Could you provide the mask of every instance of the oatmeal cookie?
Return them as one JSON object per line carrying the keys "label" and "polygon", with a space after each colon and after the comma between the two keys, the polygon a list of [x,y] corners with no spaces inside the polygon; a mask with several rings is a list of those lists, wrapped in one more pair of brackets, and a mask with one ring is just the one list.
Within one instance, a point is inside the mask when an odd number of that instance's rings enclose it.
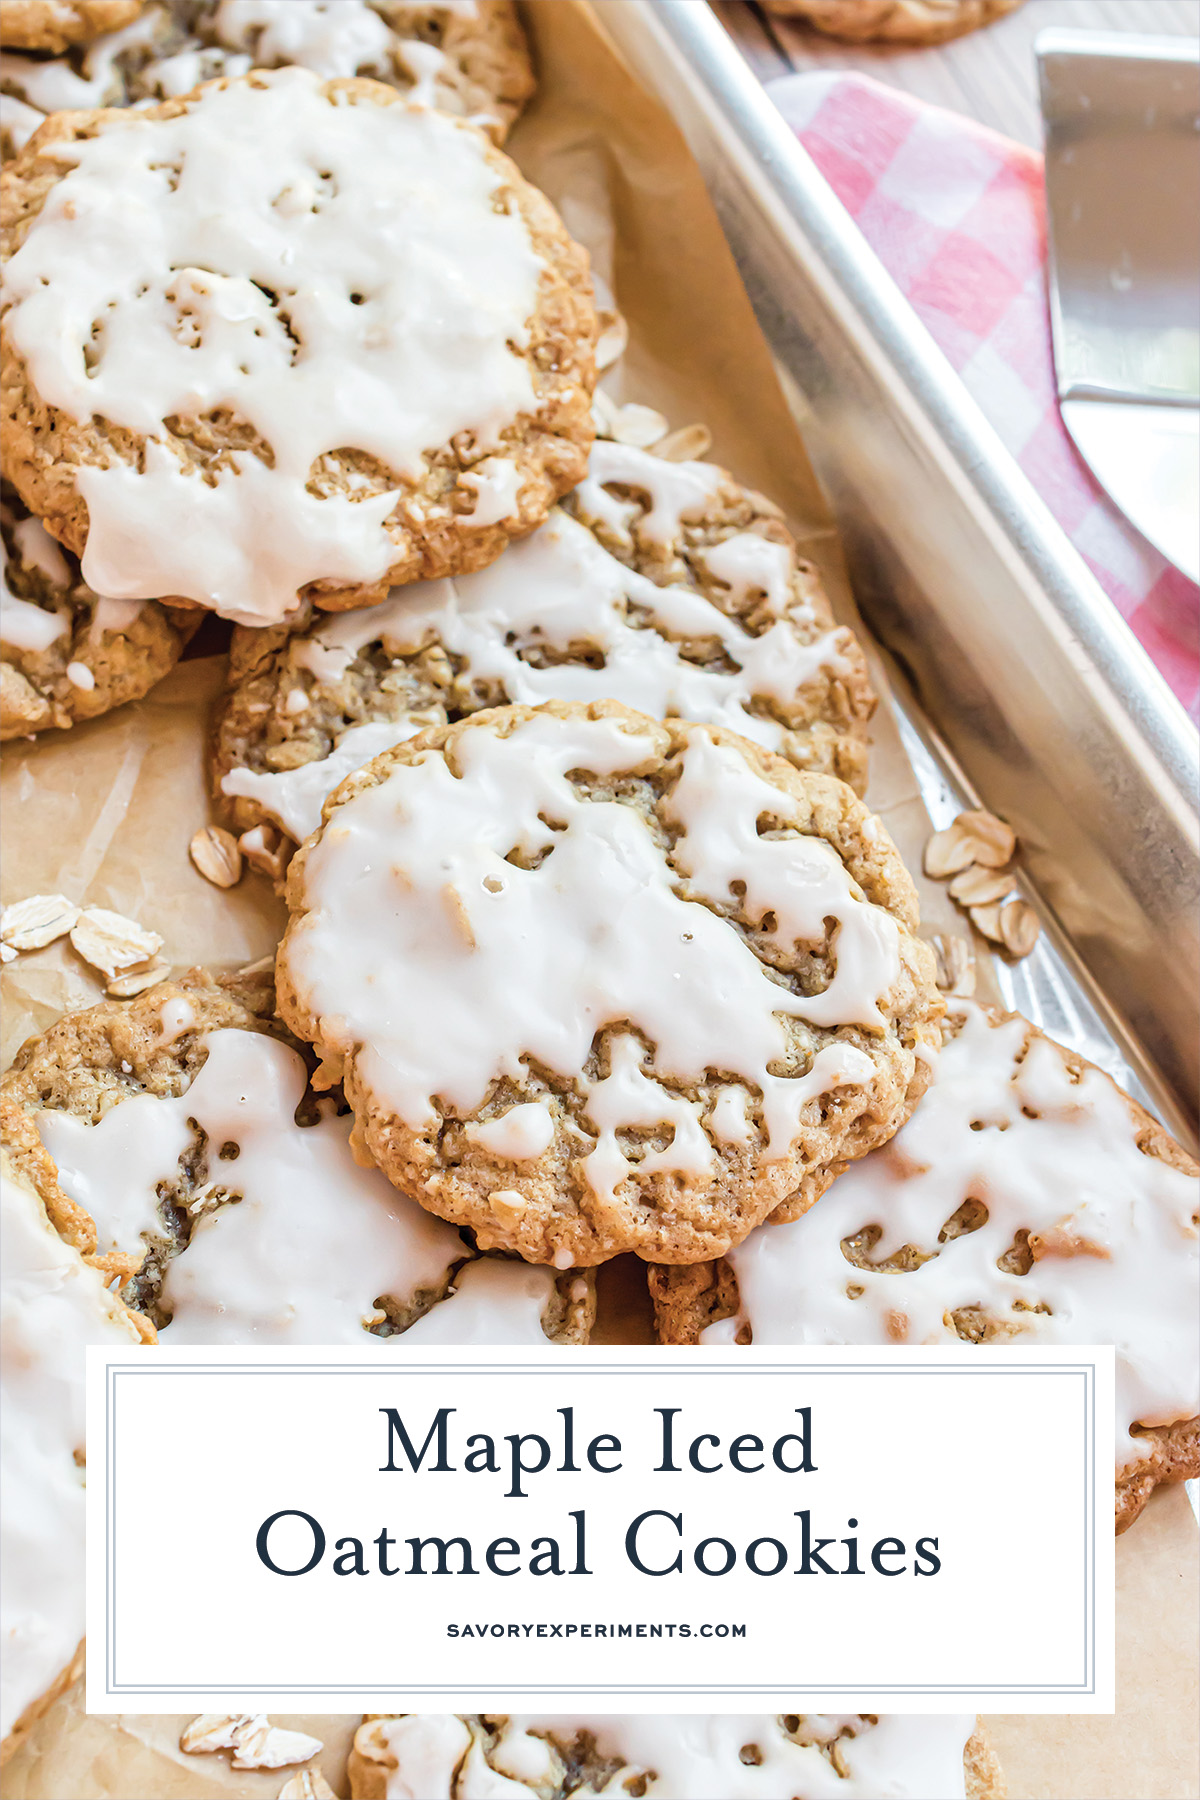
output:
{"label": "oatmeal cookie", "polygon": [[790,1195],[811,1205],[842,1165],[892,1135],[924,1089],[942,1010],[928,948],[915,938],[915,890],[886,832],[843,783],[810,774],[720,728],[653,719],[610,702],[498,708],[419,734],[348,777],[324,805],[324,826],[292,859],[286,890],[292,918],[276,963],[281,1016],[322,1054],[321,1079],[342,1079],[369,1153],[398,1186],[436,1214],[473,1228],[480,1243],[560,1266],[596,1264],[628,1249],[653,1260],[686,1263],[740,1239]]}
{"label": "oatmeal cookie", "polygon": [[34,733],[52,727],[67,727],[143,695],[175,665],[200,616],[193,611],[166,608],[154,602],[116,601],[95,595],[81,580],[77,564],[11,494],[0,501],[0,740]]}
{"label": "oatmeal cookie", "polygon": [[1003,1800],[1003,1784],[990,1746],[974,1716],[946,1717],[766,1715],[544,1716],[415,1714],[368,1716],[356,1734],[348,1765],[352,1800],[395,1800],[420,1792],[424,1800],[459,1800],[469,1794],[497,1793],[550,1800],[603,1793],[685,1796],[690,1800],[803,1800],[804,1795],[829,1793],[831,1778],[854,1794],[879,1793],[881,1781],[901,1800]]}
{"label": "oatmeal cookie", "polygon": [[88,42],[103,33],[112,32],[131,23],[142,9],[146,0],[0,0],[0,35],[7,50],[62,52],[72,45]]}
{"label": "oatmeal cookie", "polygon": [[60,1230],[123,1282],[122,1296],[173,1342],[364,1344],[408,1333],[423,1341],[447,1343],[586,1342],[595,1309],[594,1284],[584,1275],[556,1274],[497,1257],[479,1258],[459,1233],[401,1197],[376,1169],[359,1166],[351,1149],[352,1121],[333,1100],[313,1094],[304,1058],[275,1021],[272,990],[265,981],[220,983],[197,971],[180,983],[164,983],[129,1003],[107,1001],[63,1020],[25,1045],[0,1085],[0,1121],[14,1158]]}
{"label": "oatmeal cookie", "polygon": [[4,1351],[0,1372],[0,1465],[3,1469],[3,1508],[0,1517],[0,1633],[5,1649],[0,1686],[0,1761],[5,1760],[24,1735],[81,1671],[84,1628],[84,1345],[136,1343],[154,1333],[105,1288],[107,1276],[56,1231],[36,1188],[6,1154],[0,1166],[0,1294]]}
{"label": "oatmeal cookie", "polygon": [[188,96],[141,110],[60,114],[47,121],[0,178],[7,263],[0,375],[10,474],[27,506],[79,557],[88,585],[115,598],[165,598],[210,608],[243,624],[279,624],[305,596],[334,609],[382,599],[393,584],[481,568],[544,519],[552,503],[583,476],[590,439],[596,320],[585,253],[568,237],[551,205],[476,126],[418,106],[371,79],[323,80],[305,69],[289,68],[212,81]]}
{"label": "oatmeal cookie", "polygon": [[714,1264],[651,1271],[660,1339],[669,1343],[722,1342],[858,1344],[969,1342],[1115,1343],[1117,1408],[1116,1529],[1131,1525],[1156,1484],[1200,1475],[1200,1345],[1195,1306],[1198,1254],[1196,1165],[1153,1119],[1097,1069],[1051,1041],[1022,1019],[953,999],[934,1082],[911,1120],[890,1143],[846,1172],[813,1211],[794,1223],[763,1229]]}
{"label": "oatmeal cookie", "polygon": [[988,24],[999,17],[1016,9],[1023,0],[762,0],[768,11],[803,21],[829,36],[852,42],[869,41],[919,46],[942,43]]}
{"label": "oatmeal cookie", "polygon": [[0,61],[0,87],[7,98],[4,155],[13,155],[49,113],[173,99],[218,76],[245,74],[250,67],[305,66],[324,78],[366,76],[397,88],[408,100],[471,119],[500,144],[534,88],[531,61],[512,0],[478,0],[474,6],[404,0],[221,0],[151,0],[133,22],[61,57],[6,54]]}
{"label": "oatmeal cookie", "polygon": [[[720,470],[693,463],[686,473],[712,496],[707,514],[679,524],[680,552],[656,581],[620,561],[599,541],[596,529],[560,511],[486,570],[448,582],[401,588],[384,605],[333,616],[307,609],[301,630],[234,630],[228,693],[212,737],[212,782],[219,813],[238,832],[267,824],[299,842],[319,826],[322,802],[347,773],[420,730],[499,704],[610,698],[659,718],[674,716],[725,726],[815,772],[836,775],[861,792],[866,779],[866,725],[874,700],[854,633],[835,626],[818,575],[798,554],[784,526]],[[625,492],[678,486],[680,469],[640,450],[622,449],[607,467],[619,468]]]}

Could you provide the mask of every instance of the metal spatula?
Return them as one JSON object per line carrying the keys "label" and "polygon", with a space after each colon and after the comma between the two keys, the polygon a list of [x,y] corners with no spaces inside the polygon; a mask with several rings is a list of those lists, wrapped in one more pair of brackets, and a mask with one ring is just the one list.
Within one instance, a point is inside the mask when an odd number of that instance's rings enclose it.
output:
{"label": "metal spatula", "polygon": [[1068,430],[1098,480],[1142,535],[1194,581],[1200,580],[1200,45],[1189,39],[1047,29],[1036,40],[1046,138],[1046,183],[1050,240],[1050,300],[1060,410]]}

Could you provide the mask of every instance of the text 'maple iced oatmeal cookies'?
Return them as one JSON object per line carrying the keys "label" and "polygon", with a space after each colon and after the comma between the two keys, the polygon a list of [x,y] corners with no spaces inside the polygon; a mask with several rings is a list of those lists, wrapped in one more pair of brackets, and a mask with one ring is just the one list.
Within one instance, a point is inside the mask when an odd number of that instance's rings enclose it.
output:
{"label": "text 'maple iced oatmeal cookies'", "polygon": [[0,1167],[0,1327],[5,1351],[0,1367],[0,1635],[5,1649],[0,1674],[0,1761],[4,1760],[32,1724],[79,1672],[84,1626],[84,1351],[86,1344],[137,1344],[148,1331],[106,1288],[106,1275],[93,1266],[77,1244],[60,1235],[33,1185],[5,1154]]}
{"label": "text 'maple iced oatmeal cookies'", "polygon": [[0,41],[10,50],[61,52],[74,45],[88,42],[101,34],[114,31],[131,23],[142,9],[145,0],[0,0]]}
{"label": "text 'maple iced oatmeal cookies'", "polygon": [[1114,1343],[1116,1349],[1117,1440],[1116,1519],[1118,1532],[1133,1521],[1156,1484],[1200,1475],[1200,1327],[1195,1306],[1200,1254],[1196,1165],[1153,1119],[1098,1070],[1039,1033],[1023,1019],[952,999],[934,1081],[907,1125],[886,1146],[849,1168],[804,1219],[758,1231],[714,1265],[652,1271],[660,1339],[666,1342],[857,1344],[968,1342]]}
{"label": "text 'maple iced oatmeal cookies'", "polygon": [[15,154],[49,112],[120,106],[179,97],[211,78],[244,74],[252,67],[303,66],[324,78],[364,76],[394,85],[407,98],[471,120],[500,144],[534,87],[529,51],[512,0],[151,0],[132,21],[63,56],[49,57],[10,51],[0,56],[0,88],[5,96],[5,154]]}
{"label": "text 'maple iced oatmeal cookies'", "polygon": [[[347,773],[418,731],[497,704],[612,698],[657,718],[676,716],[727,727],[809,770],[836,775],[861,791],[866,776],[866,724],[874,703],[860,648],[850,630],[835,625],[816,570],[799,558],[789,532],[757,499],[712,465],[668,463],[636,448],[596,446],[611,493],[594,476],[570,497],[574,517],[562,511],[485,570],[451,580],[400,588],[383,605],[336,615],[308,612],[301,631],[235,629],[228,692],[213,735],[213,795],[224,819],[240,832],[268,823],[298,842],[318,827],[323,800]],[[622,562],[599,538],[622,548],[609,524],[589,524],[606,505],[627,509],[632,492],[659,515],[657,581]]]}
{"label": "text 'maple iced oatmeal cookies'", "polygon": [[809,774],[717,727],[655,721],[609,701],[586,706],[553,703],[488,711],[405,742],[347,778],[326,804],[324,828],[297,852],[288,874],[289,925],[276,966],[281,1016],[324,1059],[318,1078],[342,1079],[365,1147],[392,1181],[432,1211],[474,1230],[480,1243],[561,1267],[599,1263],[627,1249],[659,1261],[690,1261],[738,1240],[785,1199],[810,1205],[843,1163],[886,1139],[907,1116],[925,1084],[942,1008],[927,947],[915,939],[915,891],[884,829],[841,782]]}
{"label": "text 'maple iced oatmeal cookies'", "polygon": [[52,727],[67,727],[142,696],[176,664],[199,616],[192,610],[171,610],[151,601],[112,600],[92,593],[80,579],[77,564],[7,490],[0,502],[0,739],[28,735]]}
{"label": "text 'maple iced oatmeal cookies'", "polygon": [[328,81],[295,67],[212,82],[186,97],[142,110],[56,115],[3,172],[6,272],[2,378],[9,472],[25,503],[79,556],[88,585],[115,598],[180,598],[248,624],[279,623],[304,594],[334,608],[383,598],[390,584],[482,567],[544,518],[554,500],[585,473],[596,323],[585,253],[568,238],[550,204],[473,125],[406,102],[393,89],[366,79]]}
{"label": "text 'maple iced oatmeal cookies'", "polygon": [[844,40],[905,44],[917,46],[942,43],[988,24],[1021,5],[1023,0],[762,0],[768,11],[801,20],[830,36]]}
{"label": "text 'maple iced oatmeal cookies'", "polygon": [[648,1800],[877,1800],[885,1793],[899,1800],[1003,1800],[1003,1785],[993,1752],[974,1716],[948,1717],[769,1715],[544,1715],[409,1714],[368,1716],[356,1734],[348,1765],[351,1800],[479,1800],[567,1800],[574,1795],[639,1795]]}
{"label": "text 'maple iced oatmeal cookies'", "polygon": [[130,1003],[106,1002],[65,1018],[25,1045],[0,1085],[0,1117],[11,1154],[56,1219],[81,1224],[89,1247],[123,1283],[121,1296],[175,1343],[380,1345],[398,1337],[434,1343],[586,1342],[596,1304],[592,1281],[495,1257],[477,1257],[458,1232],[399,1195],[377,1170],[359,1166],[350,1149],[352,1122],[329,1097],[313,1094],[303,1058],[273,1022],[269,983],[218,984],[198,973],[180,983],[164,983]]}

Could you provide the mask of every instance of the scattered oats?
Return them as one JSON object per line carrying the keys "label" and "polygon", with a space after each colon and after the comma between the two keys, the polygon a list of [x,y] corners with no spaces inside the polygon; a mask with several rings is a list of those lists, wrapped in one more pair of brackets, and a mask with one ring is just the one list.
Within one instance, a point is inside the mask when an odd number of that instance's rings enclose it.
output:
{"label": "scattered oats", "polygon": [[614,308],[602,308],[597,312],[600,330],[595,349],[595,360],[597,372],[602,372],[610,367],[623,355],[628,343],[628,327],[624,316]]}
{"label": "scattered oats", "polygon": [[932,835],[925,845],[923,864],[925,873],[934,879],[942,879],[960,872],[975,860],[971,841],[960,828],[957,819],[952,825]]}
{"label": "scattered oats", "polygon": [[310,704],[309,697],[303,688],[298,687],[289,691],[285,703],[285,710],[291,716],[307,710]]}
{"label": "scattered oats", "polygon": [[932,939],[937,964],[936,983],[940,991],[968,998],[974,992],[976,981],[975,967],[969,944],[963,938],[939,935]]}
{"label": "scattered oats", "polygon": [[276,1768],[307,1761],[323,1748],[323,1741],[304,1734],[273,1726],[266,1715],[200,1715],[185,1728],[180,1737],[180,1749],[190,1754],[204,1754],[226,1749],[234,1750],[232,1765],[235,1769]]}
{"label": "scattered oats", "polygon": [[106,991],[112,997],[123,999],[131,998],[168,978],[171,966],[164,962],[154,961],[144,968],[134,968],[108,981]]}
{"label": "scattered oats", "polygon": [[41,948],[70,932],[79,915],[79,908],[61,895],[33,896],[6,907],[0,913],[0,940],[14,952]]}
{"label": "scattered oats", "polygon": [[180,1748],[188,1754],[202,1754],[235,1747],[237,1729],[253,1722],[251,1715],[200,1715],[184,1728],[180,1738]]}
{"label": "scattered oats", "polygon": [[755,513],[781,521],[785,521],[785,514],[782,508],[774,501],[755,490],[745,489],[745,498],[751,505]]}
{"label": "scattered oats", "polygon": [[948,892],[963,906],[985,905],[1005,899],[1013,890],[1014,878],[1011,870],[994,871],[973,863],[950,880]]}
{"label": "scattered oats", "polygon": [[1014,832],[1007,824],[986,810],[978,809],[959,814],[954,825],[965,834],[972,846],[972,861],[991,869],[998,869],[1009,863],[1015,854],[1017,841]]}
{"label": "scattered oats", "polygon": [[243,833],[237,841],[237,846],[252,868],[274,880],[281,880],[289,860],[283,835],[276,827],[262,823]]}
{"label": "scattered oats", "polygon": [[1024,900],[1016,899],[1003,906],[1001,910],[999,927],[1002,940],[1007,950],[1015,957],[1021,958],[1029,954],[1038,940],[1040,929],[1039,922],[1032,908]]}
{"label": "scattered oats", "polygon": [[276,958],[273,953],[259,959],[255,962],[236,971],[241,976],[249,976],[274,971]]}
{"label": "scattered oats", "polygon": [[334,1791],[325,1779],[319,1768],[302,1770],[290,1777],[280,1792],[278,1800],[337,1800]]}
{"label": "scattered oats", "polygon": [[220,826],[206,826],[195,833],[189,845],[189,855],[198,872],[207,880],[223,889],[231,888],[239,881],[242,873],[242,854],[237,841],[229,831]]}
{"label": "scattered oats", "polygon": [[0,964],[15,960],[17,956],[17,951],[7,944],[0,941]]}
{"label": "scattered oats", "polygon": [[148,963],[162,947],[164,939],[158,934],[144,929],[135,922],[115,912],[97,907],[82,909],[70,930],[71,943],[83,959],[111,979],[120,973]]}
{"label": "scattered oats", "polygon": [[973,924],[982,935],[991,941],[997,943],[1003,942],[1000,920],[1001,906],[997,903],[986,905],[980,905],[969,908],[969,916]]}
{"label": "scattered oats", "polygon": [[258,1716],[238,1732],[237,1747],[231,1763],[234,1769],[277,1768],[307,1761],[323,1749],[323,1741],[305,1734],[273,1726],[266,1716]]}
{"label": "scattered oats", "polygon": [[95,677],[91,669],[86,665],[76,660],[68,663],[65,671],[68,682],[80,691],[92,691],[95,687]]}
{"label": "scattered oats", "polygon": [[654,454],[660,458],[674,462],[697,460],[703,457],[711,447],[712,435],[708,428],[699,422],[671,432],[654,444]]}
{"label": "scattered oats", "polygon": [[639,448],[651,448],[667,435],[669,423],[665,417],[652,408],[636,403],[618,407],[610,402],[604,407],[607,429],[605,434],[616,442]]}

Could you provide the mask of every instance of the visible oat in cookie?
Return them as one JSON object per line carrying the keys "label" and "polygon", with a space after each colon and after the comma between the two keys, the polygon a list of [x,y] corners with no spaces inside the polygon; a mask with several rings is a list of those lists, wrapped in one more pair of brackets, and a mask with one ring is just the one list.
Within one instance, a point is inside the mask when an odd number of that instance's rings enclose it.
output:
{"label": "visible oat in cookie", "polygon": [[305,69],[289,68],[210,83],[189,96],[137,111],[57,115],[3,173],[6,270],[2,384],[10,474],[27,505],[76,553],[93,588],[125,599],[170,596],[252,625],[279,623],[307,596],[335,609],[382,598],[392,584],[482,567],[537,524],[584,470],[590,437],[595,319],[585,255],[567,236],[551,205],[472,124],[405,102],[392,88],[361,78],[325,82]]}
{"label": "visible oat in cookie", "polygon": [[326,804],[324,828],[293,858],[287,882],[292,920],[278,959],[281,1013],[297,1034],[318,1046],[327,1078],[341,1075],[369,1152],[394,1182],[435,1213],[472,1227],[481,1243],[561,1266],[597,1263],[628,1249],[658,1260],[688,1262],[738,1240],[780,1204],[811,1205],[842,1163],[886,1139],[906,1117],[929,1076],[921,1051],[939,1041],[932,952],[914,938],[915,893],[890,840],[843,783],[809,774],[717,727],[655,721],[613,703],[550,704],[491,710],[409,740],[349,777]]}
{"label": "visible oat in cookie", "polygon": [[989,23],[1021,5],[1023,0],[762,0],[768,11],[803,21],[830,36],[844,40],[919,45],[930,45],[945,42]]}
{"label": "visible oat in cookie", "polygon": [[194,626],[194,615],[147,602],[102,599],[83,583],[76,560],[64,551],[8,489],[0,506],[0,739],[22,736],[96,717],[129,700],[139,698],[174,667]]}
{"label": "visible oat in cookie", "polygon": [[1200,1346],[1195,1305],[1198,1253],[1196,1166],[1189,1157],[1100,1071],[1046,1038],[1017,1015],[998,1016],[960,999],[950,1002],[949,1034],[931,1087],[912,1118],[890,1143],[846,1172],[805,1219],[757,1233],[716,1264],[652,1275],[661,1336],[666,1342],[846,1343],[1114,1343],[1117,1351],[1117,1530],[1130,1524],[1157,1483],[1200,1474]]}
{"label": "visible oat in cookie", "polygon": [[174,1342],[381,1344],[403,1332],[427,1342],[585,1342],[595,1307],[592,1283],[494,1258],[476,1258],[460,1234],[402,1198],[378,1171],[355,1161],[351,1121],[331,1098],[312,1094],[304,1059],[273,1023],[270,985],[252,979],[229,988],[197,975],[182,983],[161,983],[126,1006],[108,1002],[64,1019],[25,1046],[0,1084],[0,1107],[6,1139],[58,1223],[124,1279],[123,1297]]}
{"label": "visible oat in cookie", "polygon": [[13,39],[0,60],[0,86],[5,96],[5,155],[14,154],[50,112],[173,99],[218,76],[245,74],[252,67],[303,66],[324,78],[365,76],[394,86],[411,102],[468,118],[500,143],[534,88],[530,57],[512,0],[479,0],[467,7],[450,0],[152,0],[129,22],[58,58],[20,54]]}
{"label": "visible oat in cookie", "polygon": [[351,1800],[402,1800],[419,1792],[423,1800],[463,1800],[484,1794],[554,1800],[603,1794],[703,1800],[806,1800],[836,1793],[845,1800],[875,1800],[882,1792],[906,1800],[999,1800],[1003,1790],[994,1756],[973,1716],[945,1717],[770,1715],[483,1715],[411,1714],[369,1716],[356,1734],[349,1762]]}
{"label": "visible oat in cookie", "polygon": [[[612,698],[658,718],[673,716],[725,726],[811,771],[839,775],[860,790],[866,774],[865,722],[873,703],[858,644],[849,630],[835,626],[816,572],[800,560],[783,524],[755,510],[754,500],[719,469],[703,468],[712,499],[708,516],[677,524],[687,543],[663,585],[618,560],[587,525],[561,511],[486,570],[450,581],[399,589],[385,605],[335,616],[310,613],[297,633],[236,630],[231,651],[230,691],[213,736],[213,789],[220,812],[241,832],[267,822],[299,841],[318,827],[322,802],[346,774],[418,731],[497,704]],[[644,492],[661,478],[654,456],[626,448],[619,465],[626,480]]]}

